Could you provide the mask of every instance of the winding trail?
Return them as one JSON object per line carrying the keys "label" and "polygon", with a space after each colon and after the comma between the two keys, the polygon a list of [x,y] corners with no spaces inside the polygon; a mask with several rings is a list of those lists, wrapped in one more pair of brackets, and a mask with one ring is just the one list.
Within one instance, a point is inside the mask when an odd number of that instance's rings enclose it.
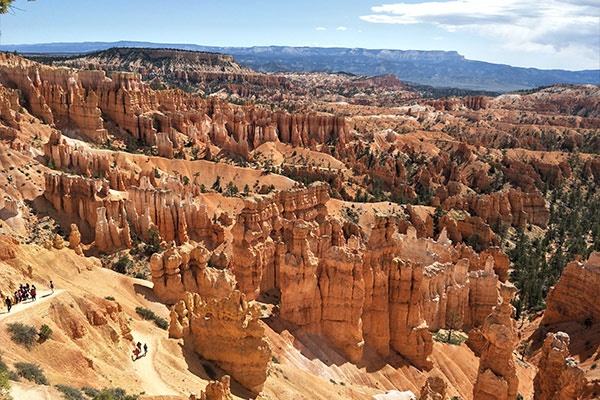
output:
{"label": "winding trail", "polygon": [[166,382],[163,379],[156,369],[154,363],[154,359],[159,341],[154,336],[145,334],[138,331],[132,330],[132,334],[136,341],[148,345],[148,353],[136,359],[133,363],[133,368],[140,380],[140,391],[144,392],[148,395],[181,395],[181,393],[175,390]]}
{"label": "winding trail", "polygon": [[[179,391],[174,390],[167,382],[165,382],[154,366],[154,358],[159,345],[158,340],[153,336],[133,329],[132,334],[136,341],[148,344],[148,353],[132,362],[132,367],[138,377],[140,384],[139,391],[144,392],[148,395],[182,395]],[[49,291],[38,296],[36,301],[29,300],[13,305],[10,312],[8,312],[4,303],[0,309],[0,321],[13,317],[17,320],[19,314],[56,296],[60,296],[66,289],[55,289],[53,293]],[[13,385],[13,398],[20,399],[49,399],[53,397],[47,393],[42,393],[38,388],[25,385]],[[132,351],[130,354],[133,357]]]}
{"label": "winding trail", "polygon": [[6,304],[4,303],[4,299],[2,299],[2,307],[0,313],[0,320],[3,320],[14,315],[15,315],[36,305],[44,302],[64,292],[64,289],[56,289],[53,293],[49,291],[43,294],[38,295],[35,301],[31,300],[27,300],[24,302],[18,303],[13,305],[10,312],[7,311]]}

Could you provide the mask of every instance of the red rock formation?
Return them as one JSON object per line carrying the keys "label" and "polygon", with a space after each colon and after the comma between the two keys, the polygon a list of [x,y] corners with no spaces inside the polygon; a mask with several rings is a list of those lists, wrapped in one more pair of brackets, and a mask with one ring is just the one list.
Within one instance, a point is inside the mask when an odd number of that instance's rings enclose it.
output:
{"label": "red rock formation", "polygon": [[[80,177],[47,173],[45,176],[46,188],[44,195],[58,211],[72,216],[76,216],[95,231],[95,244],[101,251],[123,247],[131,247],[131,232],[149,241],[149,229],[155,228],[164,240],[175,241],[179,244],[186,243],[191,235],[196,239],[204,240],[210,247],[223,241],[223,228],[211,221],[207,214],[205,204],[197,204],[189,191],[184,197],[170,189],[158,189],[153,187],[147,177],[142,176],[139,187],[132,186],[128,190],[126,196],[110,193],[108,182]],[[180,187],[177,192],[184,192]]]}
{"label": "red rock formation", "polygon": [[319,266],[323,271],[318,278],[318,285],[321,295],[321,331],[351,362],[358,363],[362,357],[364,343],[361,316],[362,318],[365,292],[365,284],[362,273],[362,255],[357,252],[343,247],[332,246],[323,255],[322,261]]}
{"label": "red rock formation", "polygon": [[534,399],[539,400],[581,399],[586,383],[586,379],[583,370],[578,366],[576,361],[571,357],[568,349],[570,341],[569,335],[563,332],[548,333],[542,347],[542,352],[540,360],[538,364],[538,371],[534,380],[534,388],[535,392]]}
{"label": "red rock formation", "polygon": [[486,318],[498,302],[497,292],[496,288],[498,283],[498,278],[493,269],[494,262],[492,257],[488,257],[484,269],[469,272],[469,313],[465,319],[465,325],[469,327],[481,327],[484,323]]}
{"label": "red rock formation", "polygon": [[98,97],[94,91],[88,91],[81,82],[88,81],[100,82],[105,79],[104,71],[87,71],[75,72],[69,69],[46,67],[7,53],[0,56],[0,63],[4,72],[3,84],[10,87],[16,85],[22,92],[34,115],[46,122],[67,129],[75,129],[94,141],[105,142],[107,138],[107,132],[104,128],[101,116],[101,111],[98,107]]}
{"label": "red rock formation", "polygon": [[498,246],[499,244],[497,237],[488,225],[479,217],[465,216],[461,218],[453,218],[449,215],[445,215],[438,220],[438,227],[441,229],[446,229],[448,234],[449,239],[456,243],[465,242],[475,247],[484,248],[490,246]]}
{"label": "red rock formation", "polygon": [[487,253],[488,261],[484,263],[469,249],[461,245],[454,248],[443,233],[437,241],[417,237],[414,228],[409,228],[405,236],[398,235],[394,218],[379,217],[362,246],[358,237],[342,230],[340,224],[326,215],[324,185],[307,188],[272,194],[262,199],[248,200],[233,229],[233,250],[232,267],[241,290],[254,299],[262,292],[275,288],[281,291],[281,317],[312,332],[323,334],[353,362],[361,359],[363,342],[369,344],[385,357],[393,348],[417,366],[428,368],[432,342],[428,327],[435,330],[454,324],[467,328],[481,324],[497,303],[497,297],[488,295],[496,292],[497,276],[494,272],[494,257]]}
{"label": "red rock formation", "polygon": [[0,233],[0,261],[4,261],[16,258],[17,254],[17,246],[21,243],[17,239]]}
{"label": "red rock formation", "polygon": [[420,400],[447,400],[446,393],[447,385],[445,381],[441,377],[433,376],[429,376],[425,384],[422,388],[420,394]]}
{"label": "red rock formation", "polygon": [[177,321],[183,326],[189,325],[189,330],[182,331],[185,342],[191,344],[196,352],[206,359],[214,361],[243,386],[254,393],[260,393],[267,376],[267,366],[271,359],[271,350],[264,334],[264,328],[259,320],[260,310],[258,303],[251,306],[247,303],[244,295],[238,291],[234,291],[226,298],[201,300],[200,295],[187,292],[182,300],[173,307],[171,312],[172,316],[171,322]]}
{"label": "red rock formation", "polygon": [[529,223],[543,227],[547,226],[549,219],[549,208],[541,194],[535,193],[524,193],[519,190],[511,190],[506,192],[497,192],[490,195],[482,195],[450,196],[442,203],[442,207],[446,210],[450,210],[454,208],[467,211],[473,215],[479,217],[489,224],[494,225],[499,222],[518,227],[523,227]]}
{"label": "red rock formation", "polygon": [[154,285],[153,291],[162,302],[169,304],[173,304],[180,300],[183,292],[202,293],[203,297],[208,299],[228,297],[235,288],[235,279],[229,270],[222,270],[208,266],[211,254],[204,246],[187,244],[177,247],[172,247],[161,253],[153,254],[150,260],[150,268]]}
{"label": "red rock formation", "polygon": [[518,379],[513,358],[513,353],[518,343],[517,331],[513,317],[515,310],[510,303],[517,291],[515,287],[510,284],[501,284],[500,293],[501,301],[486,319],[483,326],[482,331],[487,343],[482,352],[477,379],[474,386],[473,397],[478,400],[505,400],[517,398]]}
{"label": "red rock formation", "polygon": [[600,322],[600,304],[598,301],[598,293],[600,293],[600,252],[593,252],[586,262],[574,261],[568,263],[556,285],[549,292],[546,299],[546,308],[542,322],[549,325],[569,321],[589,319],[593,322]]}
{"label": "red rock formation", "polygon": [[220,381],[209,381],[208,385],[206,386],[205,390],[200,392],[199,398],[192,394],[188,400],[234,400],[230,391],[230,378],[228,375],[224,375]]}
{"label": "red rock formation", "polygon": [[347,135],[345,118],[318,113],[292,114],[251,106],[235,106],[216,98],[206,99],[191,96],[177,90],[152,91],[141,79],[141,74],[114,71],[108,79],[103,71],[79,71],[45,66],[5,53],[0,60],[0,69],[4,72],[2,83],[21,89],[35,116],[62,129],[79,131],[93,141],[106,142],[108,133],[104,127],[103,115],[110,119],[117,127],[150,146],[156,146],[159,155],[172,158],[175,152],[181,150],[185,142],[212,144],[247,157],[249,151],[266,142],[280,141],[297,146],[313,147]]}
{"label": "red rock formation", "polygon": [[74,249],[77,254],[82,255],[83,255],[83,251],[81,245],[81,233],[80,233],[76,224],[71,224],[70,229],[71,227],[71,231],[69,235],[69,248]]}
{"label": "red rock formation", "polygon": [[430,368],[434,366],[428,358],[432,351],[433,347],[432,337],[422,313],[422,297],[420,288],[423,280],[422,266],[396,259],[397,267],[390,270],[390,281],[389,285],[390,295],[389,299],[390,341],[390,346],[419,368]]}

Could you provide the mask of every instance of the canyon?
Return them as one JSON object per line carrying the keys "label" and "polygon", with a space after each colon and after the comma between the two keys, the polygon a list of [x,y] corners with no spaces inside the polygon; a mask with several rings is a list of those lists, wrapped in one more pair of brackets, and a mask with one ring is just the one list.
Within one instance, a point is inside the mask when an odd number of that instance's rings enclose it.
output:
{"label": "canyon", "polygon": [[[92,335],[99,344],[86,377],[100,387],[112,381],[133,390],[138,367],[123,351],[136,336],[148,337],[158,346],[152,358],[165,371],[149,371],[164,380],[165,394],[146,380],[146,398],[168,394],[188,398],[310,398],[312,392],[325,398],[381,398],[389,391],[421,393],[423,398],[513,399],[519,394],[525,398],[594,398],[600,379],[595,366],[600,315],[594,301],[599,289],[597,227],[586,232],[581,255],[557,272],[544,290],[546,310],[538,314],[518,304],[530,299],[524,266],[513,261],[522,234],[532,243],[541,243],[546,233],[558,231],[556,210],[567,202],[559,194],[577,189],[590,200],[600,180],[599,87],[555,86],[528,93],[423,100],[394,77],[356,78],[319,74],[263,74],[238,66],[230,56],[178,51],[116,49],[81,62],[72,61],[69,68],[45,65],[11,54],[0,53],[0,218],[0,265],[7,278],[0,283],[0,295],[9,297],[23,278],[43,284],[53,277],[67,292],[49,300],[56,311],[49,322],[64,348],[81,358],[87,350],[76,340]],[[135,307],[148,307],[166,321],[166,331],[142,321]],[[64,368],[43,362],[53,382],[65,382]],[[16,354],[6,359],[12,363],[28,358],[9,339],[4,343]],[[179,59],[179,70],[165,74],[165,58]],[[114,373],[119,365],[129,365],[132,371],[117,379]],[[574,382],[561,393],[552,383],[558,380]],[[133,61],[143,56],[147,63],[141,71]],[[224,82],[217,95],[205,95]],[[187,381],[179,391],[175,379]],[[526,344],[531,351],[515,355]]]}

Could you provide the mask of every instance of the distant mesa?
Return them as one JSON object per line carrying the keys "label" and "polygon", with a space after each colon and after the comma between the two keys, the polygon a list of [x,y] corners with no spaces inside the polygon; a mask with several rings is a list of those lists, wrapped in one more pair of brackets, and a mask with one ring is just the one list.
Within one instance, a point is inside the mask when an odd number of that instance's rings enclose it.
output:
{"label": "distant mesa", "polygon": [[115,42],[54,43],[23,45],[6,45],[0,46],[1,51],[16,51],[20,53],[55,54],[71,55],[87,53],[117,47],[167,48],[228,54],[232,55],[240,64],[260,72],[294,71],[299,72],[336,72],[340,71],[369,76],[388,74],[396,75],[402,81],[435,87],[456,88],[497,92],[505,92],[559,84],[600,84],[600,70],[569,71],[563,70],[544,70],[533,68],[523,68],[466,59],[455,51],[439,51],[339,48],[302,47],[280,46],[228,47],[205,46],[192,44],[166,44],[147,42],[121,41]]}

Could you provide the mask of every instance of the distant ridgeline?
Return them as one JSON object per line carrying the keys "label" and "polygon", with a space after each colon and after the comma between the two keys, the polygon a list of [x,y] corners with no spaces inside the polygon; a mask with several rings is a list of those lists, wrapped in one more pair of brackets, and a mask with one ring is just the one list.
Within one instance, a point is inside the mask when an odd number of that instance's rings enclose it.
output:
{"label": "distant ridgeline", "polygon": [[395,74],[401,81],[438,88],[456,88],[482,91],[505,92],[559,84],[589,84],[600,85],[600,70],[571,71],[561,70],[542,70],[534,68],[521,68],[466,59],[456,52],[408,50],[377,50],[365,49],[273,46],[247,47],[217,47],[188,44],[166,44],[122,41],[117,42],[54,43],[29,45],[0,45],[0,51],[16,51],[21,53],[58,54],[81,54],[116,47],[172,48],[186,50],[223,53],[232,55],[238,63],[259,72],[293,71],[298,72],[343,72],[372,76],[388,74]]}

